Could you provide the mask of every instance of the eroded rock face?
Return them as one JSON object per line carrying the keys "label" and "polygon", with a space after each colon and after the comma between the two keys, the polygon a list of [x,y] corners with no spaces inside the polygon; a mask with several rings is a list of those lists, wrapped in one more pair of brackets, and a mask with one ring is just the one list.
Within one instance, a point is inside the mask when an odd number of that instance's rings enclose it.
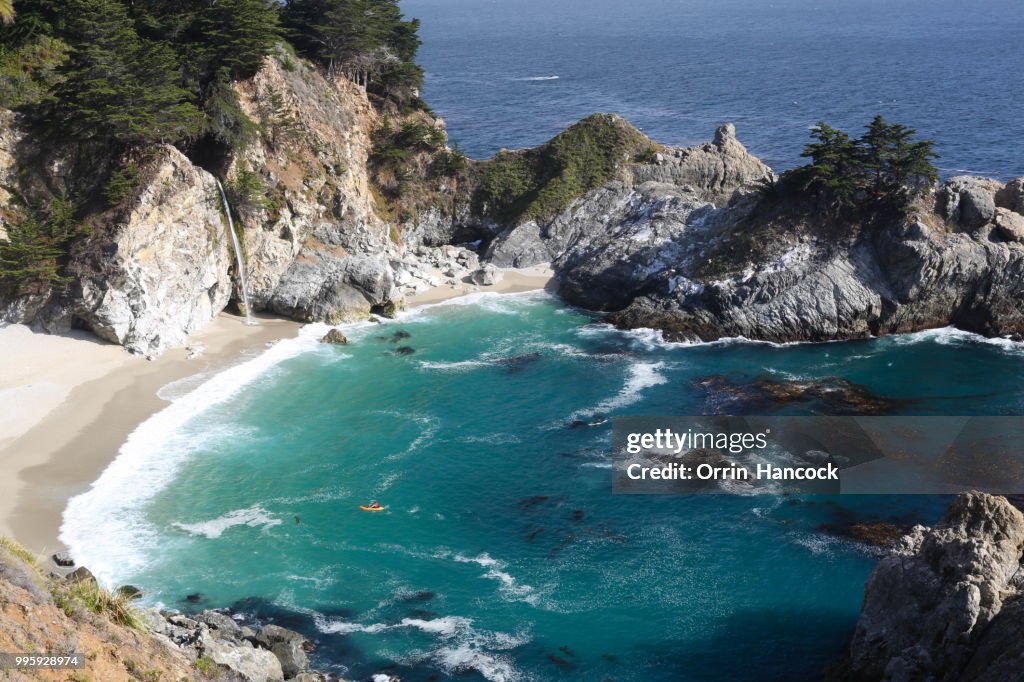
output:
{"label": "eroded rock face", "polygon": [[326,321],[332,324],[366,318],[372,309],[401,299],[388,258],[398,246],[391,241],[389,225],[377,217],[369,182],[367,160],[371,144],[370,133],[378,119],[363,92],[345,78],[330,79],[302,62],[293,62],[287,70],[278,59],[268,58],[263,69],[252,79],[237,86],[245,112],[266,131],[257,142],[233,160],[228,178],[255,173],[266,192],[241,208],[250,269],[251,296],[255,309],[265,309],[303,321]]}
{"label": "eroded rock face", "polygon": [[995,180],[970,176],[959,176],[949,179],[939,192],[940,207],[947,219],[968,229],[975,229],[989,222],[994,218],[996,206],[996,194],[1004,187]]}
{"label": "eroded rock face", "polygon": [[[571,303],[614,313],[609,320],[623,328],[659,328],[669,340],[706,341],[735,336],[782,342],[834,340],[906,332],[951,325],[989,336],[1020,334],[1024,329],[1024,246],[1020,241],[1021,215],[993,203],[1000,183],[975,178],[951,180],[939,193],[955,203],[954,224],[923,206],[915,217],[836,238],[805,228],[759,224],[758,197],[741,186],[724,207],[703,200],[700,192],[685,186],[649,182],[636,187],[612,183],[588,195],[543,230],[533,229],[534,239],[523,225],[492,250],[498,255],[514,241],[519,254],[539,246],[551,250],[559,293]],[[718,263],[723,244],[732,244],[738,264]],[[940,212],[952,204],[938,202]]]}
{"label": "eroded rock face", "polygon": [[1006,680],[1019,678],[1024,652],[1020,644],[1024,628],[1024,602],[1022,598],[1021,557],[1024,550],[1024,516],[1005,499],[977,492],[958,495],[942,523],[934,528],[917,527],[900,540],[892,554],[881,561],[867,581],[862,611],[850,648],[848,660],[835,671],[834,679],[903,681]]}
{"label": "eroded rock face", "polygon": [[79,293],[67,306],[67,312],[99,336],[139,353],[156,353],[183,342],[186,336],[210,321],[228,304],[234,289],[229,271],[234,259],[227,222],[220,205],[215,178],[194,165],[174,147],[164,145],[142,171],[146,184],[116,220],[91,235],[82,254],[70,267],[77,276]]}
{"label": "eroded rock face", "polygon": [[[564,258],[572,251],[574,260],[581,260],[579,250],[582,246],[591,255],[598,255],[598,250],[588,245],[602,242],[615,249],[612,238],[638,233],[642,240],[649,231],[631,229],[663,220],[685,226],[691,212],[727,205],[738,192],[748,191],[772,174],[769,168],[750,154],[736,138],[734,126],[727,124],[717,129],[714,141],[698,147],[666,150],[659,161],[634,167],[629,181],[613,181],[579,199],[543,225],[533,219],[504,231],[490,245],[487,258],[500,267],[527,267]],[[613,301],[589,306],[609,310],[616,305]],[[580,294],[585,296],[586,285],[579,285]],[[596,301],[602,294],[596,293],[588,297]],[[672,206],[662,205],[669,199],[675,200]],[[567,264],[562,270],[571,270],[573,266]],[[615,254],[608,254],[608,261],[615,258]]]}

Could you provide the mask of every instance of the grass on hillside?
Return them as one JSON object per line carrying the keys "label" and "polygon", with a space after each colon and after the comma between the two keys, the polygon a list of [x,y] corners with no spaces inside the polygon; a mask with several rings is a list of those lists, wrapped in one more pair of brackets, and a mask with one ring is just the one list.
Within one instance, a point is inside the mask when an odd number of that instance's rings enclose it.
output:
{"label": "grass on hillside", "polygon": [[473,199],[475,212],[488,216],[506,225],[532,220],[549,219],[568,206],[574,199],[617,177],[625,166],[646,159],[655,147],[652,141],[621,117],[613,114],[594,114],[573,125],[548,142],[536,148],[514,151],[503,151],[479,165],[479,181]]}

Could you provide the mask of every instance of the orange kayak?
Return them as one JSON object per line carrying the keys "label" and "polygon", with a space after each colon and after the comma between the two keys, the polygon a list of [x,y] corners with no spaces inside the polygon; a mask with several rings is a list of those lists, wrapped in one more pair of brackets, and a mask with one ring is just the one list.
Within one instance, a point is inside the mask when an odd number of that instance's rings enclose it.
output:
{"label": "orange kayak", "polygon": [[364,511],[373,512],[383,511],[386,508],[382,506],[374,507],[360,505],[360,509]]}

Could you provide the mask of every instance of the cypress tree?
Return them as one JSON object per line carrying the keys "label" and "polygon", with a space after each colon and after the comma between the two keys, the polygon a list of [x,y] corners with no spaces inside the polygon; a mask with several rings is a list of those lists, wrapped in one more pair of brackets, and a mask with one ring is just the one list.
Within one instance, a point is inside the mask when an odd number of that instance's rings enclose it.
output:
{"label": "cypress tree", "polygon": [[114,0],[72,0],[69,21],[73,47],[71,57],[62,70],[64,78],[48,102],[63,134],[76,139],[100,139],[127,144],[158,141],[171,142],[194,137],[200,129],[201,119],[196,107],[187,101],[187,92],[180,87],[180,70],[175,53],[165,44],[138,38],[124,5]]}

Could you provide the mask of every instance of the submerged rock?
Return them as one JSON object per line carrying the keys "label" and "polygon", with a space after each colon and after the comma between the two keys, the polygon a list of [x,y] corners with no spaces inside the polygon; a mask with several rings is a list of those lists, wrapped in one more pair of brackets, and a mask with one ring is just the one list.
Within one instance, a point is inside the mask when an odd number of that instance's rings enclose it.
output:
{"label": "submerged rock", "polygon": [[133,585],[121,585],[116,590],[117,594],[130,600],[141,599],[144,595],[143,591],[139,588]]}
{"label": "submerged rock", "polygon": [[695,387],[707,393],[711,411],[716,414],[764,414],[795,405],[804,405],[815,413],[832,416],[893,414],[908,406],[908,401],[879,396],[863,385],[838,377],[809,380],[782,380],[764,376],[748,381],[742,381],[719,375],[714,375],[694,380]]}
{"label": "submerged rock", "polygon": [[867,581],[862,611],[846,658],[829,672],[829,680],[868,680],[962,682],[1018,679],[1024,667],[1024,649],[1020,645],[1024,627],[1024,579],[1021,575],[1021,560],[1024,549],[1024,516],[1004,498],[975,492],[958,495],[941,523],[933,528],[918,526],[900,540],[890,556],[882,559]]}

